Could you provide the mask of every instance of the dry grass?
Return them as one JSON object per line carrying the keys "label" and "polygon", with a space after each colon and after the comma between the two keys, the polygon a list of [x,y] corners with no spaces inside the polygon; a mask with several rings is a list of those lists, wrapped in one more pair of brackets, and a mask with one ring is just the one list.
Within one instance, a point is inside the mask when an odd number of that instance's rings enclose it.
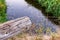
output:
{"label": "dry grass", "polygon": [[60,40],[60,35],[56,33],[52,33],[51,35],[31,35],[31,36],[28,34],[24,34],[16,36],[15,36],[12,38],[7,40]]}
{"label": "dry grass", "polygon": [[[41,34],[31,35],[28,33],[24,33],[18,34],[18,35],[13,37],[7,40],[60,40],[60,29],[56,31],[58,32],[57,33],[51,32],[49,27],[48,29],[47,27],[46,32],[50,32],[50,35],[45,34]],[[43,29],[41,25],[41,28],[38,30],[36,31],[39,33],[43,32]],[[35,25],[33,24],[32,26],[34,27],[30,29],[30,30],[34,29]]]}

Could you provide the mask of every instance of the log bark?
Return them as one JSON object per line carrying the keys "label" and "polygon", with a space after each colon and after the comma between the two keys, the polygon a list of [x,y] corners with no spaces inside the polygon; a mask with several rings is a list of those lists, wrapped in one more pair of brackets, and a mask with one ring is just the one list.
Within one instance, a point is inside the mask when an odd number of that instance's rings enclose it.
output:
{"label": "log bark", "polygon": [[2,24],[0,24],[0,40],[4,40],[15,35],[17,35],[17,34],[29,29],[30,28],[32,23],[31,22],[31,21],[29,17],[22,17],[20,18],[6,22]]}

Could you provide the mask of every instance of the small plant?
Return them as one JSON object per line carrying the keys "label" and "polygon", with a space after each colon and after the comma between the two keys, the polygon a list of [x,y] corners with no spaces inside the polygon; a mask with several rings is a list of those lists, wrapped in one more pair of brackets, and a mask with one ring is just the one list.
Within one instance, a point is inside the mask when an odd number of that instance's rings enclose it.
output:
{"label": "small plant", "polygon": [[47,27],[46,32],[46,34],[51,34],[51,32],[52,32],[50,27]]}
{"label": "small plant", "polygon": [[35,31],[39,34],[42,34],[44,30],[44,27],[41,27],[37,30]]}
{"label": "small plant", "polygon": [[37,32],[35,33],[42,34],[51,34],[52,33],[52,29],[49,27],[46,28],[42,26],[41,25],[39,29],[35,30]]}

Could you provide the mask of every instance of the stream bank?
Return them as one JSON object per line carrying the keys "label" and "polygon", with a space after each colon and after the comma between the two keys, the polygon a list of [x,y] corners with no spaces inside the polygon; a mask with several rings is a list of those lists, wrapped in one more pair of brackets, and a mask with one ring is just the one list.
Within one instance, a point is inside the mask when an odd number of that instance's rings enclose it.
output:
{"label": "stream bank", "polygon": [[28,3],[41,11],[42,11],[42,14],[51,21],[53,21],[51,22],[57,25],[60,25],[60,22],[57,17],[53,16],[54,15],[50,12],[47,13],[45,9],[47,8],[41,6],[38,2],[35,1],[37,0],[31,0],[33,1],[29,0],[24,0],[28,2],[26,3]]}

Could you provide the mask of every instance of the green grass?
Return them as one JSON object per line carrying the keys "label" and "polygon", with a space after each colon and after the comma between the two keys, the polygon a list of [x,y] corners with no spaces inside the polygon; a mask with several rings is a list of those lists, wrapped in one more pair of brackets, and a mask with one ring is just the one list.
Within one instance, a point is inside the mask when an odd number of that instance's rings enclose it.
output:
{"label": "green grass", "polygon": [[6,21],[6,7],[7,9],[5,2],[5,0],[0,0],[0,23],[2,23]]}
{"label": "green grass", "polygon": [[45,12],[49,13],[47,14],[52,13],[53,16],[58,18],[59,20],[60,18],[60,0],[36,0],[43,8],[44,6],[46,11]]}

